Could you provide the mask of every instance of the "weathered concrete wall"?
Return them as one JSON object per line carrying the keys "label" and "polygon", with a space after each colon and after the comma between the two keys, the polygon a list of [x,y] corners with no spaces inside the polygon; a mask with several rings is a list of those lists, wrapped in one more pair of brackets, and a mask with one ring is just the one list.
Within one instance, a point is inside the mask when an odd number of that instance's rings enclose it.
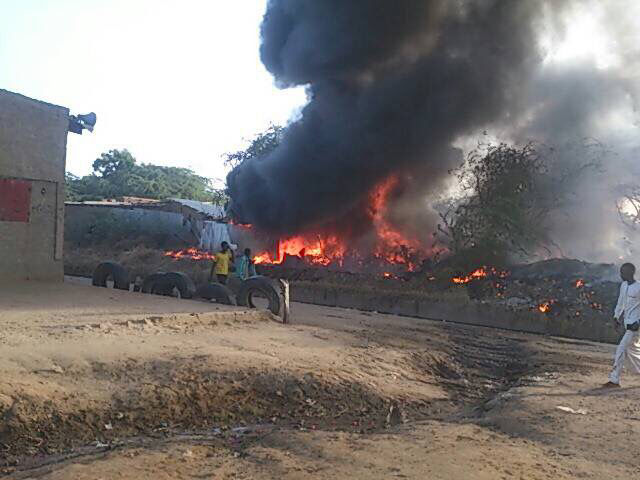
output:
{"label": "weathered concrete wall", "polygon": [[69,110],[65,108],[38,101],[0,89],[0,179],[15,179],[30,182],[30,201],[26,206],[29,210],[28,221],[0,221],[0,281],[16,279],[55,280],[63,281],[62,259],[64,218],[64,179]]}
{"label": "weathered concrete wall", "polygon": [[175,238],[185,242],[195,244],[196,240],[190,230],[190,226],[181,213],[170,212],[147,208],[113,207],[77,204],[66,204],[65,209],[65,237],[74,244],[81,244],[87,240],[94,242],[103,239],[98,237],[102,236],[114,238],[118,236],[132,238],[142,235],[146,235]]}
{"label": "weathered concrete wall", "polygon": [[377,292],[366,293],[359,290],[342,287],[331,288],[322,286],[303,285],[292,283],[290,293],[292,301],[321,305],[347,308],[428,319],[499,328],[518,331],[609,343],[618,343],[620,336],[602,316],[573,318],[569,319],[556,316],[549,316],[534,312],[510,311],[503,308],[473,301],[461,302],[439,301],[415,294],[398,295],[393,293]]}

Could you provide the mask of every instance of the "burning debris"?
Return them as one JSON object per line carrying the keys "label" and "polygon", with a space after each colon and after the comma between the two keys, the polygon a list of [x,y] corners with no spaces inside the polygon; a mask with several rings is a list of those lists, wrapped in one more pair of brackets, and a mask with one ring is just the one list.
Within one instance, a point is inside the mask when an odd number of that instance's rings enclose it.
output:
{"label": "burning debris", "polygon": [[564,315],[579,317],[587,314],[591,311],[599,313],[607,309],[612,309],[617,287],[615,269],[612,265],[590,264],[573,260],[550,260],[527,265],[514,267],[512,272],[491,267],[480,267],[465,275],[454,276],[451,280],[453,284],[467,287],[470,297],[481,301],[502,303],[510,309],[536,311],[549,315]]}
{"label": "burning debris", "polygon": [[468,275],[464,276],[457,276],[452,278],[453,283],[458,284],[467,284],[471,282],[475,279],[479,279],[484,278],[490,276],[498,278],[503,279],[508,277],[509,273],[508,271],[503,271],[499,270],[494,267],[482,267],[475,270]]}
{"label": "burning debris", "polygon": [[255,264],[268,264],[275,265],[282,264],[287,256],[297,257],[307,261],[313,265],[318,265],[327,266],[333,263],[341,265],[344,257],[345,248],[336,237],[308,239],[302,236],[298,236],[278,241],[277,256],[273,259],[271,254],[267,252],[260,253],[254,257]]}
{"label": "burning debris", "polygon": [[541,303],[538,307],[538,310],[543,313],[550,313],[551,311],[551,305],[555,302],[551,301],[548,301],[550,302],[545,302]]}
{"label": "burning debris", "polygon": [[[449,170],[461,161],[461,152],[451,146],[456,139],[499,119],[510,108],[538,60],[535,26],[545,0],[526,2],[465,0],[461,2],[434,0],[332,2],[271,0],[262,24],[261,59],[281,87],[306,85],[310,97],[299,118],[285,129],[277,147],[262,156],[247,158],[229,173],[227,180],[234,220],[289,238],[298,235],[315,239],[303,247],[321,264],[338,261],[337,255],[317,252],[316,236],[339,238],[341,243],[362,257],[372,256],[416,270],[421,260],[435,254],[430,240],[439,216],[423,199],[444,186]],[[261,256],[259,260],[275,264],[284,261],[282,252],[277,258]]]}
{"label": "burning debris", "polygon": [[164,256],[173,258],[177,260],[182,259],[187,259],[195,261],[207,260],[210,261],[214,259],[214,254],[194,247],[190,247],[185,249],[173,251],[168,251],[164,253]]}

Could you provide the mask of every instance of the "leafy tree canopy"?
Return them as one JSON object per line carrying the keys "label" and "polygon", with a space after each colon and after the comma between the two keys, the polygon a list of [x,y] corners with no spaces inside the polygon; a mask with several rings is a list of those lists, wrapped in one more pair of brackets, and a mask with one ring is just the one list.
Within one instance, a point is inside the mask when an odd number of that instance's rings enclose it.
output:
{"label": "leafy tree canopy", "polygon": [[226,156],[225,165],[232,168],[236,167],[248,159],[261,157],[268,154],[278,146],[285,130],[283,127],[276,125],[271,125],[267,130],[255,136],[251,141],[249,145],[245,150],[241,150],[233,153],[228,153]]}
{"label": "leafy tree canopy", "polygon": [[192,170],[185,168],[160,166],[142,163],[138,164],[133,156],[126,150],[111,150],[101,155],[93,164],[94,173],[80,178],[67,172],[66,179],[66,192],[67,200],[75,201],[84,200],[97,200],[107,198],[115,198],[125,196],[134,196],[155,199],[162,199],[174,197],[203,201],[216,201],[224,203],[224,195],[220,195],[220,191],[213,188],[211,179],[197,175]]}
{"label": "leafy tree canopy", "polygon": [[457,177],[460,194],[448,201],[440,213],[442,222],[438,227],[439,233],[452,254],[452,261],[468,268],[484,264],[504,264],[517,257],[526,258],[539,251],[547,251],[557,247],[550,236],[549,222],[557,212],[562,211],[571,200],[572,190],[581,176],[587,171],[599,168],[600,160],[606,153],[599,144],[584,144],[568,145],[560,150],[540,144],[529,143],[523,147],[514,147],[504,144],[496,145],[481,145],[470,153],[463,165],[451,172]]}

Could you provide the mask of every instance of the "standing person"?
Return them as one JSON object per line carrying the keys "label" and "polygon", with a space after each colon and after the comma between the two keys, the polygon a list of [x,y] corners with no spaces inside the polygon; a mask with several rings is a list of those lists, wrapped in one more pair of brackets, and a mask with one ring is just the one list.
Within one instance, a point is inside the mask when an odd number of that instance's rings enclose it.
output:
{"label": "standing person", "polygon": [[255,267],[251,254],[251,248],[245,248],[244,253],[238,260],[237,269],[236,273],[240,279],[244,280],[250,277],[257,275]]}
{"label": "standing person", "polygon": [[614,315],[614,321],[618,327],[621,316],[625,328],[625,332],[615,352],[613,368],[609,377],[609,382],[603,386],[607,388],[620,388],[620,377],[623,367],[627,363],[629,369],[634,373],[640,374],[640,283],[636,282],[634,277],[636,269],[632,263],[626,263],[621,266],[620,273],[622,280],[619,296]]}
{"label": "standing person", "polygon": [[222,284],[226,284],[230,268],[230,263],[231,265],[234,261],[233,253],[227,241],[223,241],[221,244],[221,251],[215,254],[215,258],[211,268],[209,280],[212,281],[214,273],[215,274],[218,282]]}

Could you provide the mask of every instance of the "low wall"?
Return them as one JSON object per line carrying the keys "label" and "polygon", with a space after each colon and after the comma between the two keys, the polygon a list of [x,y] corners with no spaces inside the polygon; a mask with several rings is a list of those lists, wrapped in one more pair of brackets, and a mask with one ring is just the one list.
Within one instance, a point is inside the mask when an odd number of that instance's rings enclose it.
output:
{"label": "low wall", "polygon": [[139,235],[152,235],[170,237],[194,241],[189,225],[185,224],[183,214],[143,208],[100,206],[76,204],[67,204],[65,208],[65,231],[66,239],[76,243],[80,243],[89,239],[102,239],[109,236],[129,237]]}
{"label": "low wall", "polygon": [[540,334],[564,337],[608,343],[618,343],[621,334],[615,331],[605,316],[568,318],[532,312],[510,311],[504,308],[471,301],[465,302],[439,301],[416,294],[402,294],[378,291],[369,293],[351,289],[347,287],[336,287],[301,285],[292,282],[290,293],[292,301],[335,307],[352,308],[365,311],[376,311],[382,313],[490,327]]}

